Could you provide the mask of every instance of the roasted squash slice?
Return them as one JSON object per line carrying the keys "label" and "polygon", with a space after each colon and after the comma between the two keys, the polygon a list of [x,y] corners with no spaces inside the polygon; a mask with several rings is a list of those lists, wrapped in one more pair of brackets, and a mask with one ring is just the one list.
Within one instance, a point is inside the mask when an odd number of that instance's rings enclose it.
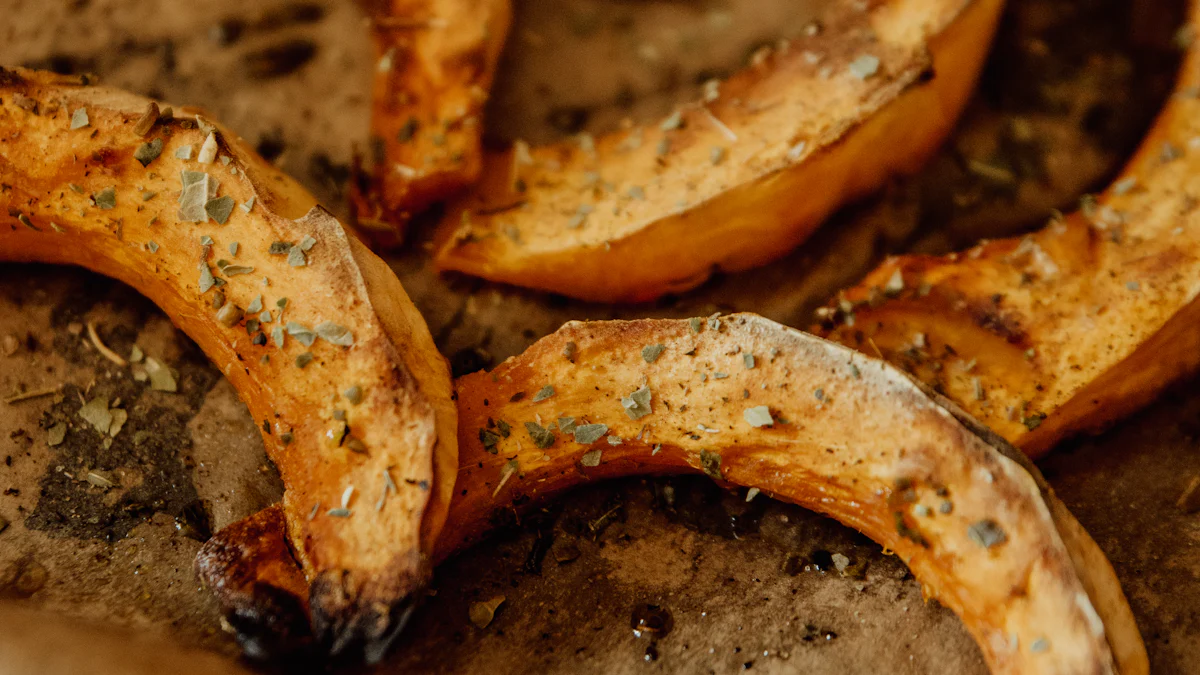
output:
{"label": "roasted squash slice", "polygon": [[848,0],[839,0],[821,22],[821,31],[756,60],[752,66],[707,93],[705,100],[682,108],[663,122],[533,149],[519,143],[509,151],[485,156],[481,185],[450,207],[437,233],[436,266],[494,280],[596,301],[640,301],[695,287],[717,270],[744,270],[776,259],[808,237],[834,209],[881,186],[893,174],[914,171],[950,131],[975,83],[997,21],[1002,0],[909,0],[862,5]]}
{"label": "roasted squash slice", "polygon": [[372,144],[369,170],[363,177],[365,185],[353,185],[354,222],[359,232],[381,246],[402,244],[405,227],[412,213],[453,194],[476,181],[481,169],[482,113],[511,18],[510,0],[360,0],[368,14],[376,57],[372,88]]}
{"label": "roasted squash slice", "polygon": [[1028,461],[1016,450],[885,363],[751,314],[707,319],[571,323],[495,369],[458,379],[460,469],[450,516],[436,549],[439,559],[480,535],[498,512],[594,479],[634,474],[694,471],[823,512],[861,531],[900,555],[930,595],[955,611],[971,631],[994,673],[1147,673],[1145,650],[1110,564]]}
{"label": "roasted squash slice", "polygon": [[46,73],[0,69],[0,249],[0,260],[76,264],[122,280],[152,299],[217,363],[261,425],[266,449],[282,475],[288,546],[302,567],[301,587],[320,641],[335,650],[354,641],[377,642],[391,632],[410,594],[427,580],[430,551],[444,519],[457,464],[456,419],[448,371],[423,321],[388,267],[356,241],[298,185],[270,167],[226,130],[191,111],[165,112],[146,99]]}
{"label": "roasted squash slice", "polygon": [[[982,244],[966,252],[943,257],[907,256],[889,260],[823,311],[824,323],[818,330],[831,339],[886,358],[942,392],[988,426],[1035,458],[1068,434],[1102,428],[1146,404],[1171,383],[1194,372],[1200,362],[1200,303],[1195,302],[1200,291],[1200,110],[1200,48],[1193,44],[1186,56],[1176,90],[1148,136],[1115,183],[1095,199],[1086,198],[1079,212],[1052,219],[1044,229],[1028,236]],[[1200,25],[1200,3],[1191,3],[1190,26]]]}

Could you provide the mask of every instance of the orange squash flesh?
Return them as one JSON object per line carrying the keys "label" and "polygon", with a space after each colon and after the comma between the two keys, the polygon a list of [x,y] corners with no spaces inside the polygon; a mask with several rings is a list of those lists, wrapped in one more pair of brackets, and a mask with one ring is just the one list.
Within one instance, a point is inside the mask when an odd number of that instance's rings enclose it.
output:
{"label": "orange squash flesh", "polygon": [[684,108],[664,122],[537,148],[520,147],[486,156],[480,186],[449,207],[437,233],[435,260],[438,268],[594,301],[643,301],[695,287],[717,270],[740,271],[774,260],[807,238],[834,209],[881,186],[891,175],[915,171],[950,131],[976,83],[1002,4],[1001,0],[910,0],[874,4],[864,11],[857,2],[837,2],[825,17],[819,35],[800,39],[721,84],[717,96]]}
{"label": "orange squash flesh", "polygon": [[[1145,405],[1172,383],[1195,372],[1200,362],[1200,302],[1200,212],[1196,208],[1200,185],[1200,64],[1200,50],[1193,44],[1186,56],[1175,92],[1144,142],[1113,185],[1077,212],[1051,221],[1044,229],[1024,237],[985,243],[965,252],[944,257],[906,256],[889,260],[824,310],[820,334],[869,354],[878,354],[939,390],[1032,457],[1043,455],[1059,440],[1074,433],[1099,430]],[[1190,25],[1200,25],[1200,3],[1191,3]]]}

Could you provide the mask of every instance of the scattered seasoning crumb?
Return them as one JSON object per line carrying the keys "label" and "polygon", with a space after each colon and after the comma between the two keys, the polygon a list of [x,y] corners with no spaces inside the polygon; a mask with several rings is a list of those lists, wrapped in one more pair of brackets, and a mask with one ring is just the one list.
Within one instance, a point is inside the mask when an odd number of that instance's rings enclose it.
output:
{"label": "scattered seasoning crumb", "polygon": [[250,213],[254,205],[256,197],[253,194],[248,200],[242,203],[239,207],[242,211],[246,213]]}
{"label": "scattered seasoning crumb", "polygon": [[901,270],[896,269],[893,274],[886,283],[883,289],[886,294],[891,295],[896,295],[903,291],[905,284]]}
{"label": "scattered seasoning crumb", "polygon": [[756,497],[760,494],[760,489],[756,487],[750,487],[746,494],[745,502],[750,502]]}
{"label": "scattered seasoning crumb", "polygon": [[66,424],[62,422],[58,422],[47,430],[47,446],[54,447],[60,445],[64,441],[67,430]]}
{"label": "scattered seasoning crumb", "polygon": [[230,196],[224,196],[206,201],[204,205],[204,209],[205,213],[219,224],[223,225],[226,224],[233,210],[236,201]]}
{"label": "scattered seasoning crumb", "polygon": [[193,146],[189,145],[185,145],[176,149],[174,154],[175,158],[182,160],[192,160]]}
{"label": "scattered seasoning crumb", "polygon": [[131,347],[129,361],[133,363],[140,363],[145,358],[143,350],[136,344]]}
{"label": "scattered seasoning crumb", "polygon": [[115,483],[106,477],[94,471],[89,471],[86,476],[86,481],[91,485],[103,489],[109,489],[115,487]]}
{"label": "scattered seasoning crumb", "polygon": [[485,450],[492,454],[497,454],[498,452],[497,446],[500,441],[500,436],[494,432],[481,428],[478,433],[478,437]]}
{"label": "scattered seasoning crumb", "polygon": [[253,273],[255,268],[251,266],[233,265],[228,265],[223,267],[221,271],[226,277],[230,277],[249,274]]}
{"label": "scattered seasoning crumb", "polygon": [[234,303],[227,303],[218,310],[216,316],[217,320],[223,325],[227,327],[232,327],[241,321],[244,317],[244,311]]}
{"label": "scattered seasoning crumb", "polygon": [[725,379],[729,377],[728,373],[718,371],[713,374],[714,379]]}
{"label": "scattered seasoning crumb", "polygon": [[968,531],[968,535],[971,540],[978,545],[984,548],[991,548],[997,545],[1003,544],[1006,540],[1006,534],[994,520],[988,519],[983,519],[969,526]]}
{"label": "scattered seasoning crumb", "polygon": [[302,267],[307,265],[307,259],[302,249],[298,246],[292,246],[288,251],[287,263],[292,267]]}
{"label": "scattered seasoning crumb", "polygon": [[113,416],[109,408],[109,403],[107,399],[102,397],[97,397],[80,406],[79,415],[102,435],[107,435],[113,420]]}
{"label": "scattered seasoning crumb", "polygon": [[295,364],[297,368],[303,369],[313,361],[313,354],[310,352],[304,352],[296,357]]}
{"label": "scattered seasoning crumb", "polygon": [[867,79],[874,75],[878,72],[880,64],[880,59],[876,56],[864,54],[853,61],[849,66],[850,73],[855,77],[861,80]]}
{"label": "scattered seasoning crumb", "polygon": [[600,464],[602,456],[602,449],[597,449],[584,453],[580,460],[580,465],[586,467],[595,467]]}
{"label": "scattered seasoning crumb", "polygon": [[807,146],[807,140],[802,140],[790,147],[786,154],[788,160],[795,162],[799,160],[805,153]]}
{"label": "scattered seasoning crumb", "polygon": [[671,144],[669,138],[663,137],[656,146],[656,154],[658,158],[663,158],[670,152]]}
{"label": "scattered seasoning crumb", "polygon": [[486,601],[477,602],[470,605],[468,615],[471,622],[479,629],[485,629],[493,620],[498,608],[505,602],[506,598],[503,596],[497,596]]}
{"label": "scattered seasoning crumb", "polygon": [[563,356],[569,361],[573,363],[578,349],[577,345],[574,341],[569,341],[564,346],[562,352]]}
{"label": "scattered seasoning crumb", "polygon": [[153,390],[173,393],[177,391],[177,384],[174,376],[170,369],[156,359],[148,356],[145,359],[145,370],[148,376]]}
{"label": "scattered seasoning crumb", "polygon": [[142,144],[134,151],[133,156],[143,167],[146,167],[152,162],[160,156],[163,149],[163,140],[160,138],[156,138],[149,142]]}
{"label": "scattered seasoning crumb", "polygon": [[362,400],[362,388],[358,385],[352,385],[343,392],[343,396],[353,405],[358,405]]}
{"label": "scattered seasoning crumb", "polygon": [[710,150],[710,155],[709,155],[711,164],[715,166],[720,164],[724,159],[726,155],[726,149],[720,146],[713,146]]}
{"label": "scattered seasoning crumb", "polygon": [[698,317],[694,317],[689,320],[690,328],[693,334],[699,334],[703,325],[703,319]]}
{"label": "scattered seasoning crumb", "polygon": [[746,409],[743,414],[745,421],[753,427],[761,427],[774,425],[774,421],[770,413],[768,406],[763,405],[749,408]]}
{"label": "scattered seasoning crumb", "polygon": [[554,385],[546,385],[535,394],[532,400],[535,403],[543,401],[552,397],[556,393]]}
{"label": "scattered seasoning crumb", "polygon": [[644,188],[638,185],[634,185],[628,189],[627,194],[631,199],[640,200],[644,200],[646,196]]}
{"label": "scattered seasoning crumb", "polygon": [[652,395],[649,385],[643,385],[628,396],[621,399],[621,404],[627,416],[633,420],[638,420],[652,413],[650,403]]}
{"label": "scattered seasoning crumb", "polygon": [[196,157],[197,162],[204,164],[210,164],[215,160],[218,149],[218,146],[215,131],[210,131],[205,139]]}
{"label": "scattered seasoning crumb", "polygon": [[145,110],[133,127],[133,131],[136,135],[144,137],[148,134],[160,117],[160,111],[156,102],[151,101],[147,105]]}
{"label": "scattered seasoning crumb", "polygon": [[655,362],[662,354],[665,350],[665,345],[660,344],[644,346],[641,353],[642,357],[646,363],[651,364]]}
{"label": "scattered seasoning crumb", "polygon": [[703,472],[711,478],[718,480],[722,480],[721,467],[721,454],[702,449],[700,452],[700,462]]}
{"label": "scattered seasoning crumb", "polygon": [[90,121],[86,109],[81,107],[75,110],[70,121],[70,129],[74,130],[86,127],[90,125]]}
{"label": "scattered seasoning crumb", "polygon": [[748,352],[743,354],[744,365],[746,369],[754,369],[756,365],[756,361],[754,355]]}
{"label": "scattered seasoning crumb", "polygon": [[93,195],[92,197],[97,207],[103,210],[110,210],[116,207],[116,201],[115,188],[110,186]]}
{"label": "scattered seasoning crumb", "polygon": [[552,446],[556,439],[555,435],[549,430],[534,422],[525,422],[525,428],[538,449],[546,449]]}
{"label": "scattered seasoning crumb", "polygon": [[352,334],[348,328],[329,321],[324,321],[314,327],[314,332],[322,339],[332,344],[348,347],[354,345],[354,339]]}
{"label": "scattered seasoning crumb", "polygon": [[584,445],[589,445],[596,442],[608,432],[608,427],[604,424],[597,423],[593,424],[586,424],[575,426],[573,429],[574,438],[575,442]]}
{"label": "scattered seasoning crumb", "polygon": [[327,511],[326,515],[333,517],[347,518],[351,516],[352,511],[346,508],[332,508]]}
{"label": "scattered seasoning crumb", "polygon": [[312,345],[315,341],[317,336],[314,332],[302,324],[288,321],[286,325],[287,333],[295,338],[307,347]]}

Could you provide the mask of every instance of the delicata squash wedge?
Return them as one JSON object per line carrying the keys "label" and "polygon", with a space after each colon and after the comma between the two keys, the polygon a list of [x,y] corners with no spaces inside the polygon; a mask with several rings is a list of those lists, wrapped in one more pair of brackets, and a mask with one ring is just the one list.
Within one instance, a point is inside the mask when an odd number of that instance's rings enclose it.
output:
{"label": "delicata squash wedge", "polygon": [[868,4],[838,0],[823,19],[820,31],[758,58],[748,69],[707,90],[703,101],[681,108],[663,122],[531,149],[523,144],[485,157],[481,182],[472,193],[450,206],[436,236],[436,266],[490,279],[595,301],[640,301],[695,287],[717,270],[734,271],[755,267],[779,257],[809,236],[834,209],[881,186],[892,174],[915,170],[950,131],[976,81],[1002,6],[1001,0],[906,0]]}
{"label": "delicata squash wedge", "polygon": [[[279,524],[286,527],[287,543],[279,550],[295,557],[303,573],[291,588],[300,592],[301,609],[310,610],[318,638],[333,651],[360,640],[370,645],[386,639],[404,616],[409,596],[427,580],[430,551],[444,519],[457,463],[455,420],[448,369],[420,316],[387,266],[355,240],[298,185],[270,167],[227,131],[191,111],[165,111],[146,99],[45,73],[0,69],[0,260],[77,264],[126,282],[153,300],[219,365],[260,424],[266,449],[286,485]],[[221,559],[212,559],[213,578],[222,579]],[[272,631],[271,616],[262,616],[260,629]]]}
{"label": "delicata squash wedge", "polygon": [[[449,517],[435,548],[440,560],[476,540],[517,504],[528,506],[590,480],[627,475],[699,472],[822,512],[860,530],[902,557],[927,592],[959,614],[995,673],[1148,674],[1146,653],[1130,610],[1107,559],[1023,455],[954,406],[884,362],[751,314],[706,319],[571,323],[492,370],[458,379],[460,467]],[[249,574],[271,561],[266,545],[237,561]]]}
{"label": "delicata squash wedge", "polygon": [[481,372],[458,379],[460,468],[450,515],[435,552],[441,558],[474,538],[489,525],[495,512],[595,479],[633,474],[695,471],[825,513],[857,529],[899,554],[930,594],[961,616],[994,673],[1148,673],[1145,650],[1109,562],[1021,453],[886,363],[750,314],[707,319],[571,323],[488,373]]}
{"label": "delicata squash wedge", "polygon": [[359,231],[380,246],[401,244],[410,214],[453,194],[476,181],[481,169],[482,113],[511,18],[510,0],[360,0],[369,17],[377,61],[372,84],[372,129],[371,169],[364,185],[354,185],[355,224]]}
{"label": "delicata squash wedge", "polygon": [[[1042,230],[1027,236],[982,244],[964,253],[944,257],[907,256],[889,260],[825,310],[821,331],[828,338],[886,358],[947,395],[978,419],[1035,458],[1068,434],[1101,428],[1148,403],[1169,384],[1195,371],[1200,361],[1200,201],[1200,49],[1194,42],[1186,55],[1176,90],[1138,151],[1112,186],[1068,216],[1055,218]],[[1190,26],[1200,26],[1200,3],[1191,2]]]}

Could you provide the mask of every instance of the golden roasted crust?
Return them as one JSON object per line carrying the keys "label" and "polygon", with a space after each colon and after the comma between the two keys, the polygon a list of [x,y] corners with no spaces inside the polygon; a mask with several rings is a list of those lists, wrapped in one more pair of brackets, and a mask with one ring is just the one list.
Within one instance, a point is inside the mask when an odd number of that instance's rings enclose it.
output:
{"label": "golden roasted crust", "polygon": [[683,108],[665,122],[528,150],[524,147],[485,156],[482,181],[476,190],[451,206],[439,228],[436,255],[438,268],[597,301],[641,301],[697,286],[715,270],[743,270],[776,258],[806,238],[835,208],[880,186],[891,174],[915,170],[948,133],[974,86],[1002,5],[1001,0],[908,0],[873,3],[865,12],[854,2],[839,2],[822,21],[822,31],[767,55],[720,86],[716,96]]}
{"label": "golden roasted crust", "polygon": [[[888,261],[825,310],[826,323],[818,330],[830,339],[885,358],[948,395],[972,415],[1036,458],[1068,434],[1103,428],[1150,401],[1169,384],[1195,371],[1200,361],[1200,334],[1193,329],[1200,312],[1200,217],[1194,196],[1200,192],[1200,148],[1193,143],[1200,133],[1200,102],[1194,93],[1200,82],[1200,49],[1192,45],[1173,97],[1119,179],[1092,203],[1026,237],[992,242],[948,257],[906,256]],[[1192,3],[1191,24],[1200,23],[1200,3]]]}
{"label": "golden roasted crust", "polygon": [[[696,323],[662,320],[572,323],[491,371],[458,379],[460,471],[449,520],[436,549],[439,559],[486,531],[494,513],[546,497],[588,480],[628,474],[697,471],[820,511],[858,529],[901,556],[930,594],[958,613],[979,644],[994,673],[1145,673],[1146,654],[1112,569],[1097,548],[1015,450],[927,396],[918,385],[887,364],[752,315],[734,315]],[[589,443],[565,431],[586,423],[605,425]],[[651,393],[648,403],[631,395],[644,386]]]}
{"label": "golden roasted crust", "polygon": [[355,224],[359,232],[378,245],[391,246],[402,243],[409,216],[475,182],[481,170],[482,115],[511,18],[510,0],[359,0],[369,14],[376,57],[372,88],[372,130],[371,167],[364,184],[354,186]]}
{"label": "golden roasted crust", "polygon": [[[0,76],[0,200],[6,220],[0,227],[0,260],[77,264],[125,281],[152,299],[219,365],[261,425],[267,452],[279,469],[285,485],[283,509],[291,549],[304,570],[316,634],[335,650],[356,639],[377,640],[389,632],[393,613],[428,577],[428,552],[447,507],[444,491],[456,465],[455,438],[439,431],[454,427],[455,411],[447,402],[450,375],[424,324],[386,265],[346,236],[340,225],[295,183],[267,165],[224,129],[183,110],[158,120],[143,136],[133,131],[150,102],[145,99],[51,75],[23,70],[2,70]],[[198,181],[181,203],[183,179]],[[206,189],[200,181],[220,181],[216,190]]]}

